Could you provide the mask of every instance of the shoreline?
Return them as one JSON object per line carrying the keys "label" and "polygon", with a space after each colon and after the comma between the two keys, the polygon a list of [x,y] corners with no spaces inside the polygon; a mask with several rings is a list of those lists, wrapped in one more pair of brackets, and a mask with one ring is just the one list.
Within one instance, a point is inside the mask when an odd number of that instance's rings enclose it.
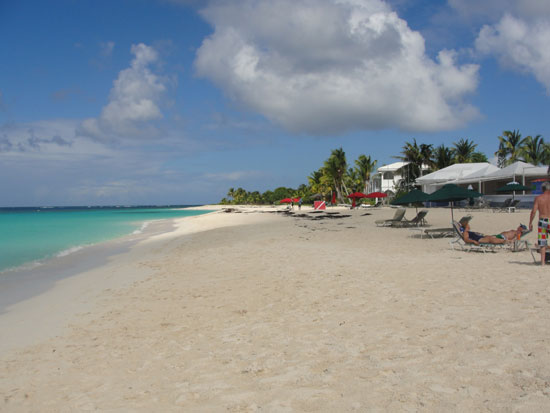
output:
{"label": "shoreline", "polygon": [[[546,317],[550,307],[547,270],[534,265],[529,252],[484,254],[450,250],[447,239],[419,239],[413,230],[375,227],[374,220],[392,217],[394,209],[359,210],[333,209],[339,219],[302,208],[293,215],[272,213],[283,209],[233,207],[242,213],[214,213],[190,218],[192,222],[178,222],[174,231],[148,238],[83,278],[98,277],[87,311],[75,314],[54,337],[37,339],[30,345],[20,345],[0,359],[6,373],[0,383],[5,408],[11,411],[54,410],[273,411],[333,411],[398,410],[455,411],[490,410],[540,410],[550,402],[550,390],[544,379],[550,375],[550,354],[546,345],[550,332]],[[528,211],[505,214],[475,211],[472,229],[491,234],[526,220]],[[430,209],[427,218],[432,227],[448,226],[450,210]],[[107,286],[116,273],[119,285]],[[406,218],[415,216],[414,209],[407,209]]]}
{"label": "shoreline", "polygon": [[[8,326],[12,333],[0,341],[0,353],[58,334],[63,330],[62,324],[66,323],[78,313],[91,309],[94,304],[94,295],[98,295],[102,289],[120,288],[146,275],[145,271],[135,270],[139,275],[118,279],[112,276],[102,276],[104,272],[117,265],[117,259],[125,263],[137,257],[134,249],[143,249],[142,244],[158,238],[168,238],[193,218],[209,215],[210,214],[155,220],[149,222],[146,228],[139,232],[133,232],[121,237],[81,247],[69,254],[59,255],[42,261],[39,265],[28,267],[23,266],[0,273],[0,329],[7,331]],[[196,210],[212,210],[214,214],[220,210],[214,205],[188,208]],[[66,297],[72,297],[65,305],[61,304]],[[41,309],[48,308],[49,312],[46,316]],[[28,323],[35,325],[29,329]]]}
{"label": "shoreline", "polygon": [[[141,219],[135,222],[141,223],[141,227],[137,227],[133,230],[128,230],[128,232],[117,235],[113,233],[112,238],[99,240],[89,239],[86,241],[74,242],[66,245],[60,249],[50,251],[47,255],[22,262],[9,267],[4,267],[0,268],[0,282],[3,277],[10,277],[14,274],[19,273],[27,273],[46,264],[49,264],[57,259],[65,257],[85,249],[118,240],[124,240],[143,233],[149,225],[164,221],[179,218],[177,217],[164,217],[166,218]],[[215,211],[220,210],[215,206],[191,206],[193,207],[171,208],[167,210],[190,211]],[[62,211],[78,209],[86,212],[89,208],[79,207],[52,207],[47,210],[53,210],[58,209]],[[6,209],[18,209],[35,211],[35,208],[29,207],[23,207],[21,208],[3,208]],[[121,210],[117,207],[107,207],[99,209],[112,210]],[[128,206],[123,209],[129,209]]]}

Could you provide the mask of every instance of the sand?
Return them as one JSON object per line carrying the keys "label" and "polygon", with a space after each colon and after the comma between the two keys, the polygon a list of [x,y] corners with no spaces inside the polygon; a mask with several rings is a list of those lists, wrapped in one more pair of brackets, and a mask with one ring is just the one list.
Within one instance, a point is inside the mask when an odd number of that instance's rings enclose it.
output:
{"label": "sand", "polygon": [[[549,269],[535,265],[529,252],[476,253],[451,250],[448,239],[420,239],[414,230],[375,227],[374,220],[393,216],[394,209],[337,210],[343,218],[307,219],[318,216],[303,208],[306,217],[298,218],[260,208],[238,208],[238,212],[219,212],[177,221],[176,230],[149,237],[111,258],[108,263],[58,282],[51,290],[10,307],[0,318],[3,336],[10,333],[10,322],[24,323],[29,330],[36,321],[16,317],[48,301],[66,283],[95,279],[95,294],[87,293],[86,307],[71,308],[64,317],[47,314],[58,321],[53,334],[42,331],[29,342],[17,340],[2,353],[0,383],[1,411],[232,411],[243,412],[450,411],[545,411],[550,405],[550,328],[547,317],[550,311]],[[528,221],[528,211],[506,214],[477,210],[471,223],[472,229],[493,234]],[[450,209],[430,209],[427,218],[432,227],[449,226]],[[108,285],[105,274],[116,274],[117,284]],[[407,218],[414,217],[414,209],[407,210]]]}

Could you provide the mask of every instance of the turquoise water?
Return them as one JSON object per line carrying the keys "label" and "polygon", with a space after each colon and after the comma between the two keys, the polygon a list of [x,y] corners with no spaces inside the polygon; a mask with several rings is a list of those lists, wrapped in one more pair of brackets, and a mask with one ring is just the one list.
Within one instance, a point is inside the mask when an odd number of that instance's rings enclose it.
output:
{"label": "turquoise water", "polygon": [[198,215],[210,212],[193,210],[165,208],[0,208],[0,272],[9,269],[55,257],[65,255],[82,247],[117,238],[141,230],[146,222],[154,220],[184,217]]}

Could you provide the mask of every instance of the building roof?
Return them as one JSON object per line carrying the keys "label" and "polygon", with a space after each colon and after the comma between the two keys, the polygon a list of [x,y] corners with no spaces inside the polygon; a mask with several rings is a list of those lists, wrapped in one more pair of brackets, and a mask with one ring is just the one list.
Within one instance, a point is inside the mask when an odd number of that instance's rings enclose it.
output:
{"label": "building roof", "polygon": [[485,176],[485,180],[493,180],[511,178],[513,179],[517,176],[543,176],[547,175],[547,171],[548,167],[544,166],[542,167],[538,167],[531,164],[520,161],[518,161],[506,167],[493,172]]}
{"label": "building roof", "polygon": [[432,173],[416,179],[416,183],[424,185],[451,183],[463,184],[481,181],[500,180],[509,179],[513,180],[520,176],[527,177],[542,177],[547,176],[547,172],[548,166],[538,167],[528,163],[520,161],[501,169],[489,163],[475,163],[455,164]]}
{"label": "building roof", "polygon": [[382,166],[377,169],[377,172],[393,172],[399,169],[408,164],[410,163],[408,162],[396,162],[394,163]]}
{"label": "building roof", "polygon": [[498,169],[497,167],[486,162],[481,163],[468,163],[454,164],[452,165],[416,179],[416,183],[425,185],[430,184],[455,181],[468,177],[482,175],[488,170],[494,168]]}
{"label": "building roof", "polygon": [[[409,164],[411,162],[404,162],[400,161],[402,162],[397,162],[379,167],[377,170],[377,173],[390,172],[394,172],[405,166]],[[428,165],[423,165],[421,169],[426,170],[428,169]]]}
{"label": "building roof", "polygon": [[496,172],[500,170],[497,166],[491,164],[487,164],[486,167],[481,168],[476,171],[461,178],[457,179],[457,182],[462,183],[468,183],[477,182],[481,180],[485,180],[487,175]]}

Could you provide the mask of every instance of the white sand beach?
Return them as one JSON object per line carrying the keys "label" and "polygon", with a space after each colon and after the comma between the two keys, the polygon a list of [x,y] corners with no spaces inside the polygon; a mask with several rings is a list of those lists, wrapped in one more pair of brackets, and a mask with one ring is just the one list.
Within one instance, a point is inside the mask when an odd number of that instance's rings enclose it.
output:
{"label": "white sand beach", "polygon": [[[61,280],[45,292],[9,307],[0,317],[2,347],[0,384],[1,412],[126,411],[344,412],[353,411],[546,411],[550,405],[550,287],[550,267],[541,268],[527,251],[486,253],[456,251],[449,248],[449,239],[419,239],[415,230],[375,227],[374,220],[393,217],[394,208],[338,210],[340,218],[311,219],[321,215],[302,207],[303,217],[283,215],[269,208],[236,207],[234,212],[219,212],[177,220],[175,230],[143,239],[95,267]],[[472,212],[471,229],[490,234],[528,224],[529,210],[512,213]],[[430,209],[426,219],[432,228],[449,227],[450,209]],[[415,216],[414,208],[406,211],[409,219]],[[455,209],[455,218],[467,214]],[[527,235],[534,244],[536,234]]]}

